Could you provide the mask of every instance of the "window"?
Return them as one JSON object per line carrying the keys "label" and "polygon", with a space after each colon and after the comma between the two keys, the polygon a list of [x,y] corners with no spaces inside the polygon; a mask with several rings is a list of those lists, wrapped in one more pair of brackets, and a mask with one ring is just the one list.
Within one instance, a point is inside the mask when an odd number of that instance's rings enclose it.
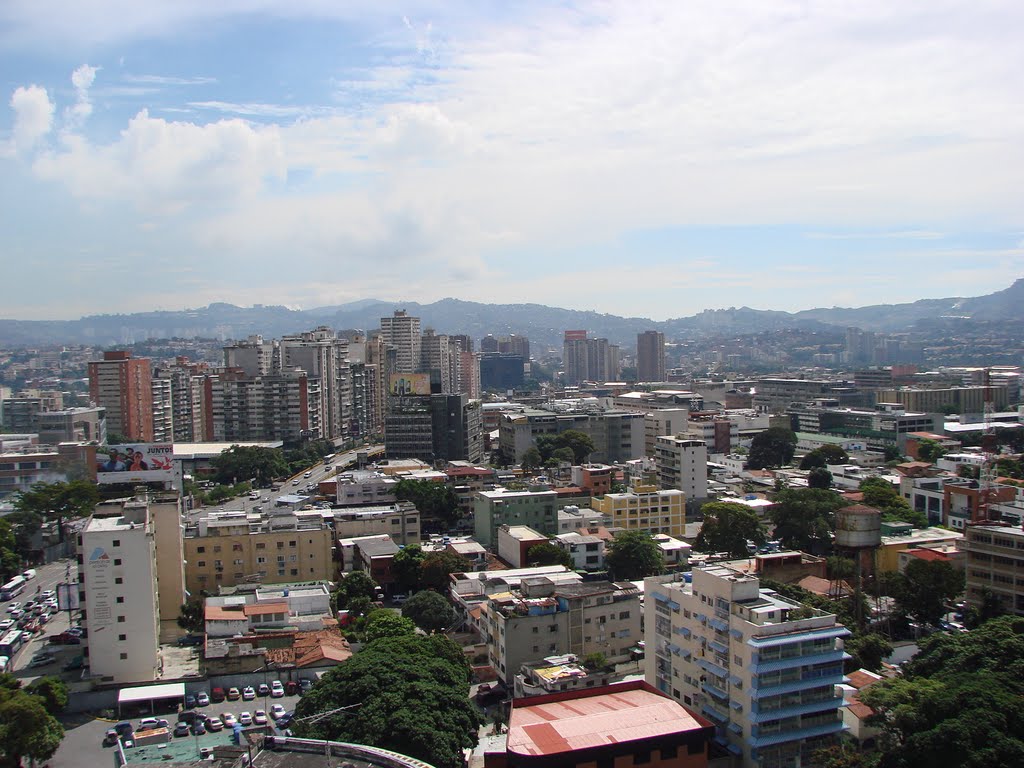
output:
{"label": "window", "polygon": [[232,563],[237,566],[243,565],[243,559],[235,559]]}
{"label": "window", "polygon": [[206,549],[205,546],[198,546],[197,549],[197,553],[205,553]]}
{"label": "window", "polygon": [[260,564],[265,564],[267,560],[265,556],[260,556],[258,557],[257,558],[257,563]]}
{"label": "window", "polygon": [[220,545],[215,545],[213,548],[214,553],[218,553],[221,552],[222,548]]}
{"label": "window", "polygon": [[117,596],[115,602],[121,604],[119,603],[124,603],[124,597],[122,596]]}
{"label": "window", "polygon": [[630,615],[629,611],[622,611],[619,615],[619,619],[622,620],[629,619]]}
{"label": "window", "polygon": [[122,642],[127,640],[127,635],[125,634],[119,634],[118,637],[118,641]]}
{"label": "window", "polygon": [[290,575],[294,576],[298,576],[299,572],[297,568],[293,568],[291,569],[290,570]]}
{"label": "window", "polygon": [[289,547],[295,547],[297,546],[297,542],[296,540],[292,540],[290,541],[289,542]]}
{"label": "window", "polygon": [[115,584],[119,585],[123,584],[123,578],[121,577],[115,577],[114,582],[116,583]]}
{"label": "window", "polygon": [[119,615],[118,617],[117,615],[117,623],[125,623],[126,619],[127,618],[123,615]]}
{"label": "window", "polygon": [[114,566],[118,566],[122,565],[122,560],[119,558],[115,558],[113,562]]}
{"label": "window", "polygon": [[243,546],[239,543],[235,543],[232,547],[233,551],[241,551],[243,550]]}
{"label": "window", "polygon": [[533,627],[532,628],[532,632],[533,634],[537,634],[539,632],[539,628],[535,626]]}
{"label": "window", "polygon": [[112,546],[115,547],[119,547],[121,543],[119,539],[114,539],[116,540],[112,540]]}
{"label": "window", "polygon": [[197,562],[198,567],[206,567],[206,562],[205,560],[201,560]]}
{"label": "window", "polygon": [[127,660],[128,656],[129,655],[125,652],[121,652],[119,656],[120,656],[120,660]]}
{"label": "window", "polygon": [[256,549],[259,550],[264,550],[266,547],[266,543],[261,542],[256,544]]}

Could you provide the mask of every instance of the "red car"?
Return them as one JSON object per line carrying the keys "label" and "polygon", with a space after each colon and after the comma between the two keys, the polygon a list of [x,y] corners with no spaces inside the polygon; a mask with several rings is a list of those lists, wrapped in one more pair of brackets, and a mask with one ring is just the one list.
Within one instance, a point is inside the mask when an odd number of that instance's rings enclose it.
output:
{"label": "red car", "polygon": [[210,696],[210,700],[215,703],[218,703],[224,701],[226,697],[224,689],[220,687],[216,687],[211,690]]}

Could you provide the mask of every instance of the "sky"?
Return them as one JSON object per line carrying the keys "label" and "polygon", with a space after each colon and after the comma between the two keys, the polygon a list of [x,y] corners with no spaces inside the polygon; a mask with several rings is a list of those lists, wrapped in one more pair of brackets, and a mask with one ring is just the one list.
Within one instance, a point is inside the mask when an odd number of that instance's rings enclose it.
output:
{"label": "sky", "polygon": [[0,318],[71,319],[87,314],[184,309],[219,301],[310,308],[366,299],[429,302],[448,297],[495,303],[536,303],[661,320],[734,305],[785,311],[980,295],[1007,288],[1024,270],[1024,3],[988,1],[653,0],[592,2],[347,2],[343,0],[3,0],[0,9],[0,256],[4,286]]}

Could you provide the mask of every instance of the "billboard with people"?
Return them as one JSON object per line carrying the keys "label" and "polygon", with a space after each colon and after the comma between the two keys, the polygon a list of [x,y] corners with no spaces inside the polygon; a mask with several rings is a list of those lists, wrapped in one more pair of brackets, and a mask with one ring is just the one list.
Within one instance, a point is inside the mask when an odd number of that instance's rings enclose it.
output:
{"label": "billboard with people", "polygon": [[100,446],[97,450],[97,482],[101,484],[143,482],[172,482],[175,478],[175,472],[173,456],[173,443],[137,443],[132,444],[109,446]]}

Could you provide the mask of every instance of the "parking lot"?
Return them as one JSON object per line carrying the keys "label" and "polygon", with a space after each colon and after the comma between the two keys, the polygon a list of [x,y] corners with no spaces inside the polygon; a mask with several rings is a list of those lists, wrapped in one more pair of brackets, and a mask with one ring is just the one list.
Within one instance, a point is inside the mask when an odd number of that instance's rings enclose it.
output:
{"label": "parking lot", "polygon": [[[72,627],[67,610],[53,613],[47,612],[45,623],[11,657],[6,671],[25,681],[43,675],[61,675],[64,666],[73,665],[73,660],[81,656],[81,646],[77,644],[53,644],[48,641],[51,636],[60,635]],[[6,621],[16,614],[8,610],[14,602],[23,606],[30,601],[35,601],[48,591],[56,589],[58,583],[77,581],[77,566],[73,560],[63,560],[35,568],[36,575],[21,594],[0,604],[0,621]],[[67,679],[76,674],[77,670],[70,670],[62,674]]]}

